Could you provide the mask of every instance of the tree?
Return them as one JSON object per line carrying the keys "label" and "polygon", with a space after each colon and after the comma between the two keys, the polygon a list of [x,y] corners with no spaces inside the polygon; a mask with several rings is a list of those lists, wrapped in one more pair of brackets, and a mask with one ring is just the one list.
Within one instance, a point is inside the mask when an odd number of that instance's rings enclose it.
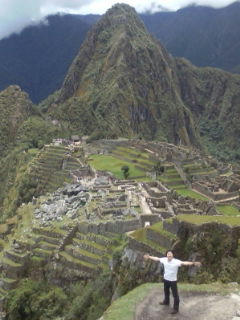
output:
{"label": "tree", "polygon": [[124,178],[127,179],[129,176],[130,175],[129,171],[129,167],[126,165],[125,165],[121,167],[121,170],[123,173]]}
{"label": "tree", "polygon": [[157,176],[161,175],[164,171],[164,167],[160,161],[158,161],[154,166],[153,168],[156,173],[156,177]]}

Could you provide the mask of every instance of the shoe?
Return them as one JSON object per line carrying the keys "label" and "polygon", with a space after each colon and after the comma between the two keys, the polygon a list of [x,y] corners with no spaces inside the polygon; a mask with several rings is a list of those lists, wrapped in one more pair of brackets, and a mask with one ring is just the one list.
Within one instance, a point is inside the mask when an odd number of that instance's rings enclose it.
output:
{"label": "shoe", "polygon": [[172,314],[177,314],[178,312],[178,310],[173,310],[169,313]]}
{"label": "shoe", "polygon": [[164,302],[159,302],[160,305],[167,305],[168,307],[169,303],[167,303],[163,301]]}

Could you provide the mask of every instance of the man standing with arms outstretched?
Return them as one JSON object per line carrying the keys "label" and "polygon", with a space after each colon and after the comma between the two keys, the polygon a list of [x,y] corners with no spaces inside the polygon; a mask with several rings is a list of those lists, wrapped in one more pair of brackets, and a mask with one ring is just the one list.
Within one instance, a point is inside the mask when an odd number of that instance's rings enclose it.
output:
{"label": "man standing with arms outstretched", "polygon": [[179,298],[177,284],[177,278],[178,268],[182,266],[201,266],[201,262],[183,261],[174,258],[172,250],[168,250],[166,254],[166,257],[162,257],[162,258],[151,256],[148,254],[144,254],[144,259],[148,259],[161,262],[164,266],[164,298],[163,302],[159,303],[162,305],[169,305],[170,301],[170,288],[171,288],[174,299],[173,312],[172,310],[171,314],[175,314],[178,313],[179,309]]}

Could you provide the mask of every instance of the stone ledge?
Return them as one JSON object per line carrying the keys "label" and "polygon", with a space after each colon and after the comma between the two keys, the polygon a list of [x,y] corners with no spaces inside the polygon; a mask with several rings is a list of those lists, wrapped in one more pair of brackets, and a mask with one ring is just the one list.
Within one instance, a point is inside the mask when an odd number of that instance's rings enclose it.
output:
{"label": "stone ledge", "polygon": [[96,255],[97,256],[95,256],[87,251],[81,248],[77,248],[72,246],[66,246],[65,251],[67,253],[74,258],[79,260],[79,262],[83,261],[94,265],[97,265],[102,262],[101,259],[101,257]]}
{"label": "stone ledge", "polygon": [[171,249],[172,245],[173,245],[174,239],[169,238],[161,233],[151,229],[147,229],[146,232],[146,237],[147,239],[152,241],[155,242],[162,247],[169,249]]}
{"label": "stone ledge", "polygon": [[106,251],[106,248],[91,241],[89,241],[85,239],[83,240],[73,239],[73,245],[79,248],[87,251],[93,254],[99,255],[99,256],[103,255]]}
{"label": "stone ledge", "polygon": [[95,265],[91,265],[90,263],[81,263],[79,260],[75,259],[69,255],[65,252],[60,252],[59,255],[61,258],[62,263],[71,268],[72,269],[77,269],[85,272],[92,275],[95,275],[97,271],[97,269]]}
{"label": "stone ledge", "polygon": [[5,251],[4,253],[4,257],[6,257],[6,258],[11,260],[16,263],[20,264],[24,264],[29,258],[29,253],[21,254],[17,254],[19,253],[9,251]]}

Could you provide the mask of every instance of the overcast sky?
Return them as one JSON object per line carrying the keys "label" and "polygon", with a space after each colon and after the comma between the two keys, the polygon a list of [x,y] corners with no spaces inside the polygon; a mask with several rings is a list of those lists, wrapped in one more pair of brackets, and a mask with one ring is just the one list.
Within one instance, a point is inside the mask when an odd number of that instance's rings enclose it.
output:
{"label": "overcast sky", "polygon": [[14,32],[19,32],[26,26],[31,24],[38,23],[47,15],[62,12],[73,13],[88,14],[86,13],[102,14],[115,3],[120,2],[124,2],[134,7],[139,12],[143,12],[151,7],[156,10],[163,7],[169,10],[177,10],[194,2],[199,5],[207,5],[219,8],[235,2],[230,0],[151,0],[127,0],[123,1],[119,0],[118,1],[112,0],[0,0],[0,39],[8,36]]}

